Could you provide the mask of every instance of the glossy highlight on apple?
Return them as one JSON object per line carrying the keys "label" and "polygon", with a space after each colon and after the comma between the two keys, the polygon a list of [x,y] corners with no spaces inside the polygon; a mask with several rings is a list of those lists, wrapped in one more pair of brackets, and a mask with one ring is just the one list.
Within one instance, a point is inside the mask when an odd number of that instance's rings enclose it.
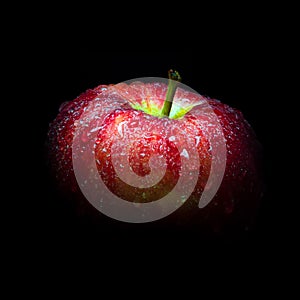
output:
{"label": "glossy highlight on apple", "polygon": [[[206,184],[199,198],[199,207],[205,207],[214,197],[223,179],[226,163],[226,144],[222,128],[216,115],[206,99],[192,89],[181,83],[170,79],[149,77],[151,78],[139,78],[109,86],[100,94],[88,103],[80,117],[75,123],[75,130],[72,148],[73,169],[79,186],[86,199],[99,211],[110,217],[124,222],[139,223],[154,221],[165,217],[181,207],[194,191],[200,175],[208,171],[203,168],[209,159],[209,173],[207,177]],[[170,113],[167,117],[162,113],[170,82],[176,89],[172,98]],[[201,157],[198,152],[197,147],[202,146],[205,142],[209,144],[209,153]],[[208,121],[210,126],[204,126]]]}

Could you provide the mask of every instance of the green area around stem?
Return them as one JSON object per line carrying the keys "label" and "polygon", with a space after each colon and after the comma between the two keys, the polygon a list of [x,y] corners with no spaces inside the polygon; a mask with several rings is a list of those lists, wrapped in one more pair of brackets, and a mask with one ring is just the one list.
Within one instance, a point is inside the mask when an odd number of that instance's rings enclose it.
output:
{"label": "green area around stem", "polygon": [[130,104],[133,109],[139,110],[144,112],[147,114],[157,117],[161,118],[163,117],[167,117],[171,119],[179,119],[183,117],[189,111],[193,108],[193,106],[181,107],[178,102],[173,102],[172,105],[169,116],[166,116],[163,112],[162,106],[158,103],[149,105],[147,101],[143,100],[139,103],[134,103],[136,104],[130,103]]}

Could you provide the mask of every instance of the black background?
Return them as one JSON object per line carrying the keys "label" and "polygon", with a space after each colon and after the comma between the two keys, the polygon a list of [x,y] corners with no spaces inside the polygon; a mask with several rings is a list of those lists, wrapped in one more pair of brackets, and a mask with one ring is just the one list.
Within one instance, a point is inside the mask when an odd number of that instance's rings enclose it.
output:
{"label": "black background", "polygon": [[[297,199],[287,195],[290,174],[282,171],[283,165],[290,164],[290,153],[284,154],[284,149],[290,151],[290,146],[287,142],[288,131],[283,130],[283,123],[290,124],[289,112],[294,99],[286,97],[283,83],[288,73],[283,66],[289,65],[289,49],[285,52],[288,29],[284,26],[282,6],[246,3],[237,5],[211,3],[211,9],[205,9],[181,3],[164,11],[162,6],[148,3],[136,14],[137,7],[122,10],[120,6],[109,8],[109,3],[100,2],[100,9],[86,8],[80,1],[77,13],[71,11],[75,4],[66,8],[47,5],[41,7],[25,5],[31,12],[26,13],[19,7],[22,16],[18,20],[16,7],[10,22],[4,29],[10,40],[2,46],[12,55],[2,55],[2,63],[8,63],[10,72],[2,72],[13,87],[4,88],[10,95],[3,102],[13,104],[8,116],[16,112],[18,119],[16,123],[17,130],[9,133],[14,142],[16,169],[12,165],[12,160],[7,160],[12,184],[11,191],[16,201],[11,201],[10,195],[4,198],[15,207],[8,211],[3,210],[4,229],[9,237],[7,244],[12,259],[7,259],[14,283],[17,274],[22,269],[25,273],[21,280],[37,288],[27,273],[34,272],[36,281],[43,282],[45,274],[50,276],[46,292],[51,291],[55,279],[61,274],[63,286],[69,278],[61,273],[62,269],[73,271],[79,282],[92,271],[98,276],[119,283],[128,280],[134,289],[137,281],[142,282],[149,271],[156,273],[144,283],[154,287],[159,282],[163,288],[168,277],[174,278],[171,288],[181,284],[185,292],[204,287],[203,281],[228,282],[224,289],[215,285],[211,291],[218,290],[222,293],[238,291],[239,299],[259,287],[259,282],[270,291],[280,286],[288,271],[279,271],[282,266],[287,266],[294,248],[292,244],[298,237],[292,233],[292,205]],[[254,129],[264,150],[265,193],[259,215],[258,225],[253,235],[244,239],[215,241],[200,238],[191,233],[176,232],[171,234],[162,227],[152,230],[143,225],[137,230],[106,219],[102,235],[90,225],[77,219],[49,176],[45,152],[45,145],[49,123],[54,119],[62,102],[71,100],[87,89],[102,84],[115,83],[133,78],[150,76],[165,77],[169,68],[177,69],[180,73],[184,83],[204,95],[216,98],[241,110]],[[77,272],[80,265],[89,265],[89,272]],[[247,288],[239,293],[240,284]],[[11,265],[14,261],[17,266],[17,272]],[[102,281],[98,281],[97,286],[103,287]],[[14,33],[12,25],[18,22]],[[271,285],[266,284],[271,278]]]}
{"label": "black background", "polygon": [[[272,97],[269,92],[270,64],[267,48],[262,47],[262,43],[241,39],[237,42],[228,41],[219,45],[217,43],[203,47],[187,47],[177,51],[167,50],[137,51],[102,51],[92,47],[67,47],[51,48],[51,51],[39,51],[39,58],[41,65],[37,67],[38,94],[40,95],[34,104],[38,106],[38,126],[34,128],[38,135],[38,160],[39,176],[33,212],[35,222],[32,223],[34,233],[38,229],[40,239],[49,246],[62,245],[69,246],[75,243],[76,247],[93,244],[110,249],[120,248],[124,250],[139,248],[154,249],[164,247],[171,248],[170,244],[180,249],[202,248],[205,242],[207,250],[217,247],[225,249],[241,248],[245,251],[257,251],[263,249],[269,249],[280,240],[281,234],[278,230],[279,225],[276,216],[278,206],[272,188],[274,177],[272,168],[275,155],[272,150],[273,128],[269,121],[272,114]],[[264,167],[265,193],[259,215],[257,228],[251,235],[236,239],[217,241],[205,240],[191,232],[170,232],[158,227],[128,226],[104,217],[103,228],[96,229],[88,222],[82,222],[66,204],[62,196],[49,176],[45,148],[49,123],[54,119],[62,102],[72,100],[82,92],[97,85],[115,83],[139,77],[166,77],[169,68],[177,69],[183,78],[183,82],[200,93],[220,100],[242,111],[245,117],[254,129],[263,147]]]}
{"label": "black background", "polygon": [[[282,132],[282,124],[290,109],[283,102],[287,99],[282,91],[283,74],[281,67],[287,60],[281,58],[279,31],[268,19],[269,8],[264,12],[260,9],[250,12],[248,18],[243,15],[225,15],[216,23],[217,16],[203,20],[195,15],[195,23],[180,32],[173,30],[174,36],[168,36],[169,20],[162,24],[168,28],[162,32],[151,25],[148,32],[141,35],[135,29],[140,23],[124,28],[121,23],[116,31],[110,24],[95,25],[96,32],[91,35],[91,27],[80,34],[70,26],[73,36],[71,40],[68,30],[58,26],[53,30],[55,21],[52,17],[47,27],[39,31],[39,22],[34,23],[32,28],[36,31],[32,40],[25,39],[12,59],[23,62],[12,69],[14,74],[9,75],[15,86],[8,91],[17,99],[18,110],[24,119],[18,128],[16,146],[17,168],[12,168],[11,178],[20,180],[21,185],[13,183],[11,190],[17,200],[13,205],[18,204],[5,216],[5,227],[9,237],[10,253],[15,261],[25,263],[25,273],[35,268],[37,277],[49,273],[51,280],[60,274],[64,285],[66,278],[60,269],[71,270],[80,282],[91,270],[99,276],[119,282],[129,280],[132,285],[145,279],[140,274],[147,275],[146,285],[159,281],[163,284],[167,278],[174,278],[172,288],[184,281],[184,291],[202,286],[197,277],[227,282],[226,291],[230,293],[242,283],[247,287],[245,294],[258,286],[258,278],[264,287],[269,279],[280,280],[288,271],[278,274],[278,270],[289,265],[297,235],[292,234],[292,213],[291,204],[296,202],[293,197],[288,197],[284,192],[291,187],[282,183],[291,176],[281,171],[289,158],[282,151],[286,146],[286,132]],[[218,240],[200,237],[193,230],[186,232],[177,228],[171,232],[163,226],[124,224],[105,217],[101,228],[94,229],[93,224],[78,218],[62,196],[49,176],[45,148],[49,123],[54,119],[62,102],[71,100],[87,89],[103,84],[115,83],[138,77],[166,77],[169,68],[177,69],[183,78],[183,82],[201,94],[216,98],[242,111],[244,115],[255,131],[264,151],[264,165],[265,191],[256,229],[251,235],[236,239]],[[86,273],[76,272],[81,265],[90,267]],[[16,92],[16,85],[22,89]]]}
{"label": "black background", "polygon": [[[257,288],[264,287],[269,294],[282,287],[284,278],[290,278],[287,267],[294,266],[295,241],[299,238],[297,233],[293,235],[291,221],[297,224],[297,218],[293,218],[293,204],[297,203],[297,197],[287,195],[292,186],[289,181],[291,174],[283,171],[283,165],[290,165],[295,153],[287,140],[293,120],[290,116],[297,93],[291,97],[285,96],[291,88],[285,88],[284,82],[291,72],[286,67],[293,67],[296,60],[290,59],[289,33],[293,34],[291,20],[297,20],[280,4],[229,3],[219,4],[212,2],[206,3],[211,8],[195,7],[186,3],[171,3],[165,12],[161,4],[148,3],[144,5],[131,7],[129,3],[120,4],[101,2],[99,8],[85,7],[81,1],[78,8],[75,3],[66,7],[51,5],[14,5],[11,16],[3,28],[1,63],[9,67],[1,71],[8,83],[1,91],[9,93],[2,101],[12,107],[1,112],[13,120],[13,131],[4,121],[3,147],[13,154],[13,159],[2,158],[8,167],[8,179],[10,186],[3,185],[2,205],[9,204],[9,210],[2,209],[3,230],[9,238],[1,246],[8,249],[6,274],[13,284],[9,292],[24,291],[16,285],[17,275],[28,290],[36,292],[44,285],[47,293],[54,289],[57,277],[61,277],[62,287],[66,285],[70,275],[74,274],[78,281],[67,290],[78,292],[84,278],[95,274],[96,286],[103,290],[105,278],[115,284],[112,289],[117,291],[120,283],[130,281],[126,286],[130,292],[140,283],[144,283],[146,295],[150,290],[157,292],[156,286],[176,290],[181,286],[185,296],[190,292],[195,295],[209,282],[214,286],[209,292],[219,291],[223,294],[238,294],[239,299],[252,292],[261,295]],[[138,231],[111,221],[103,222],[103,236],[87,223],[83,224],[76,218],[50,178],[44,150],[49,123],[54,119],[62,102],[73,99],[85,90],[101,84],[114,83],[138,77],[154,76],[165,77],[169,68],[177,69],[182,74],[183,82],[201,94],[216,98],[241,110],[254,129],[263,146],[266,189],[259,215],[258,225],[253,235],[244,239],[217,241],[204,240],[190,232],[170,234],[163,227],[152,230],[142,225]],[[6,132],[12,140],[13,147],[7,147]],[[82,265],[89,267],[87,272],[77,272]],[[167,278],[175,279],[168,286]],[[87,292],[94,284],[89,282]],[[285,296],[289,289],[284,289]],[[217,285],[224,282],[226,286]]]}
{"label": "black background", "polygon": [[[277,188],[280,184],[281,178],[277,174],[277,165],[276,139],[278,135],[277,115],[281,108],[275,104],[280,96],[277,91],[280,86],[280,61],[276,55],[277,29],[272,27],[265,17],[265,13],[261,11],[244,18],[241,14],[236,20],[226,16],[214,25],[210,19],[197,22],[181,32],[173,30],[174,36],[168,36],[168,29],[162,32],[153,27],[148,32],[141,35],[132,27],[120,28],[116,31],[106,24],[97,26],[95,35],[89,30],[77,34],[76,29],[72,30],[72,40],[66,27],[52,29],[53,22],[49,22],[49,27],[34,36],[33,42],[21,60],[26,63],[24,67],[18,68],[18,77],[29,83],[24,90],[29,101],[22,104],[26,107],[26,124],[30,126],[30,135],[22,134],[18,137],[24,141],[24,145],[30,145],[26,170],[24,166],[25,191],[29,193],[28,201],[23,201],[27,214],[21,218],[25,232],[21,238],[37,255],[40,251],[65,257],[74,252],[80,257],[82,252],[91,251],[108,254],[112,253],[133,255],[153,257],[161,261],[165,257],[182,257],[192,264],[195,257],[203,255],[222,261],[242,263],[270,261],[271,254],[278,249],[278,245],[287,245],[287,231],[283,225],[288,217],[284,212],[288,207],[281,207]],[[183,82],[201,94],[218,99],[242,111],[244,115],[255,131],[263,147],[264,163],[265,193],[260,210],[257,229],[251,236],[235,240],[210,241],[196,236],[192,233],[170,232],[158,227],[153,230],[146,226],[125,226],[116,221],[105,219],[103,229],[95,230],[88,222],[83,224],[73,213],[49,176],[45,148],[49,123],[56,117],[61,102],[72,100],[85,90],[101,84],[115,83],[139,77],[166,77],[170,68],[177,69],[183,78]]]}

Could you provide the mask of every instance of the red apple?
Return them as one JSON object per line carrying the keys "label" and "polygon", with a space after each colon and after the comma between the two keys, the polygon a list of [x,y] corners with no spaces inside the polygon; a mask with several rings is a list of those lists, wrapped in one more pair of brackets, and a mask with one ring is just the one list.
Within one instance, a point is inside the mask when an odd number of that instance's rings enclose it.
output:
{"label": "red apple", "polygon": [[[260,167],[261,147],[253,130],[240,111],[217,100],[202,96],[171,79],[168,83],[153,80],[149,82],[135,82],[112,85],[101,85],[82,94],[72,101],[61,105],[58,115],[50,125],[49,132],[49,154],[51,165],[59,184],[64,190],[73,192],[80,200],[79,211],[87,207],[100,218],[102,214],[88,204],[87,200],[89,191],[99,184],[94,181],[89,182],[89,172],[79,175],[74,173],[74,163],[79,156],[83,168],[97,172],[110,193],[122,199],[124,203],[135,203],[136,207],[145,203],[153,203],[167,196],[180,183],[180,187],[172,195],[173,199],[174,213],[167,217],[172,222],[192,224],[209,230],[220,231],[230,228],[248,229],[255,219],[262,190],[261,172]],[[215,187],[214,197],[199,209],[199,200],[205,191],[212,191]],[[209,180],[216,154],[218,155],[214,171],[223,178]],[[139,185],[135,185],[136,177],[143,179]],[[223,162],[219,151],[226,151]],[[177,72],[169,74],[178,76]]]}

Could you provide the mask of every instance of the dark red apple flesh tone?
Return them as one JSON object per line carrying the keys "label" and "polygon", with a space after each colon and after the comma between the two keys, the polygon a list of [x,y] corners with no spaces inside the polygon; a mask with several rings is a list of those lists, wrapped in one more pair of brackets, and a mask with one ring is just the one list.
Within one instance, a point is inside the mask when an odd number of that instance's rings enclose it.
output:
{"label": "dark red apple flesh tone", "polygon": [[[181,119],[177,120],[170,120],[170,126],[184,128],[184,134],[202,138],[195,140],[201,163],[198,182],[192,195],[180,209],[167,218],[174,222],[191,224],[214,231],[221,231],[228,226],[246,229],[253,224],[257,213],[257,209],[262,192],[261,163],[261,147],[252,128],[244,118],[241,112],[215,99],[205,98],[219,119],[226,140],[227,154],[226,171],[221,185],[213,200],[204,209],[199,209],[197,205],[206,182],[210,171],[211,159],[210,145],[200,125],[201,114],[196,112],[202,108],[196,106]],[[164,142],[165,138],[150,131],[147,137],[143,136],[137,137],[131,147],[129,159],[134,172],[141,176],[149,174],[149,157],[154,154],[164,155],[167,161],[167,170],[165,176],[154,188],[142,189],[130,186],[123,182],[116,174],[112,165],[110,153],[112,144],[117,135],[118,125],[121,120],[125,122],[141,121],[146,112],[134,110],[128,103],[121,108],[106,116],[104,125],[95,142],[95,157],[100,175],[107,186],[113,193],[128,201],[141,202],[155,201],[170,192],[178,180],[180,165],[180,155],[172,143]],[[80,214],[87,210],[101,218],[101,214],[92,207],[80,192],[72,167],[72,145],[75,128],[75,121],[79,119],[85,107],[99,95],[113,86],[100,85],[94,89],[88,90],[72,101],[61,105],[58,115],[50,125],[48,134],[49,146],[49,156],[52,170],[55,175],[62,190],[67,193],[72,192],[81,204],[78,205]],[[148,116],[149,127],[158,129],[162,125],[160,117]],[[199,172],[190,166],[191,172]],[[180,130],[176,138],[180,138]]]}

